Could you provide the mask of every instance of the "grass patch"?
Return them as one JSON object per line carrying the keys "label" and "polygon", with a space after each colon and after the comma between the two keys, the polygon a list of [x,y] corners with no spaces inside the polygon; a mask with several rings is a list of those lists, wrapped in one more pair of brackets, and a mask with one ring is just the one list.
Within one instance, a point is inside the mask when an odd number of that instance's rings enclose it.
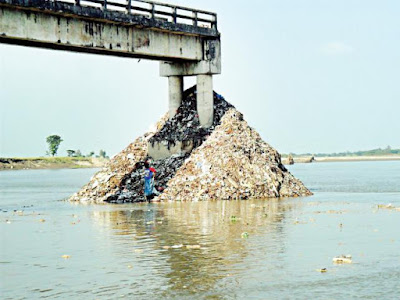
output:
{"label": "grass patch", "polygon": [[20,157],[17,157],[13,158],[8,158],[10,159],[18,161],[36,162],[53,163],[65,163],[84,162],[91,162],[92,158],[82,157],[30,157],[26,158]]}

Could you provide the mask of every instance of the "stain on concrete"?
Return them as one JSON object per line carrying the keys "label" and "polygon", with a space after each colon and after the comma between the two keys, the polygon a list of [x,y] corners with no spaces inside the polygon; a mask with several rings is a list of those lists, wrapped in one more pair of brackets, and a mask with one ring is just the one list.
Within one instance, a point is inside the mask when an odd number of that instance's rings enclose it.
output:
{"label": "stain on concrete", "polygon": [[[7,36],[7,43],[14,44],[21,44],[36,47],[76,51],[81,52],[95,53],[93,48],[105,49],[97,52],[120,56],[145,58],[157,60],[179,62],[185,61],[189,62],[201,60],[206,49],[202,44],[202,35],[195,30],[203,31],[201,28],[194,28],[190,25],[169,23],[165,20],[157,19],[147,19],[143,17],[121,13],[116,11],[111,12],[92,7],[78,7],[71,3],[58,2],[43,0],[0,0],[0,13],[7,15],[9,11],[15,14],[16,24],[32,24],[34,20],[38,24],[26,33],[21,33],[17,30],[9,33],[5,31],[2,36]],[[219,43],[219,33],[214,30],[217,34],[215,38]],[[190,34],[184,34],[188,28]],[[124,51],[109,51],[118,49]],[[15,40],[9,39],[11,35]],[[83,48],[88,44],[88,49]],[[177,29],[178,24],[181,28]]]}

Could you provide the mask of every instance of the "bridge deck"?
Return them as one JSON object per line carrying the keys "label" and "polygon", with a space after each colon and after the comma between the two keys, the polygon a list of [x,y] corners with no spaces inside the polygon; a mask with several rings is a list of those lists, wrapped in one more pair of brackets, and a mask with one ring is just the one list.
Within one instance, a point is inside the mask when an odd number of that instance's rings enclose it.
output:
{"label": "bridge deck", "polygon": [[137,58],[151,59],[160,61],[160,75],[169,78],[170,91],[169,96],[170,118],[182,102],[183,76],[197,76],[197,109],[201,126],[208,127],[212,125],[214,112],[212,75],[221,73],[221,48],[220,35],[217,29],[217,17],[215,13],[143,0],[0,0],[0,43],[4,43],[68,51]]}
{"label": "bridge deck", "polygon": [[144,28],[150,28],[179,33],[209,37],[219,37],[219,33],[217,29],[217,14],[215,13],[179,6],[144,0],[63,0],[59,1],[51,0],[0,0],[0,6],[12,6],[20,9],[39,10],[47,13],[64,15],[69,14],[75,17],[94,19],[99,19],[113,23],[131,25],[135,25]]}

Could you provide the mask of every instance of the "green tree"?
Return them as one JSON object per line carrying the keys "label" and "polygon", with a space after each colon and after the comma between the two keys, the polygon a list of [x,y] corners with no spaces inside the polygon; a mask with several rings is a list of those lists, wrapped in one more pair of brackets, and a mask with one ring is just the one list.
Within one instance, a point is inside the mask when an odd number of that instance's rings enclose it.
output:
{"label": "green tree", "polygon": [[67,150],[67,153],[68,157],[75,157],[76,155],[76,154],[75,150]]}
{"label": "green tree", "polygon": [[51,135],[46,138],[46,143],[47,141],[49,149],[48,153],[53,156],[57,153],[60,143],[63,141],[60,136],[56,135]]}
{"label": "green tree", "polygon": [[100,150],[99,152],[99,156],[105,158],[106,158],[106,152],[104,150]]}
{"label": "green tree", "polygon": [[87,156],[88,157],[93,157],[95,153],[96,152],[91,151]]}

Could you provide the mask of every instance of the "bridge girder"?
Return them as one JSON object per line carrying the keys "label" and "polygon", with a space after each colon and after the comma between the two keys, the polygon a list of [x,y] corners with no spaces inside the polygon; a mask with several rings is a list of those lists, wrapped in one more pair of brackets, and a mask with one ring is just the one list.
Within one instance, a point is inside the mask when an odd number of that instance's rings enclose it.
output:
{"label": "bridge girder", "polygon": [[76,4],[56,1],[38,0],[0,0],[0,43],[4,43],[60,50],[155,60],[160,61],[160,76],[169,77],[170,83],[170,117],[174,116],[172,107],[180,104],[176,102],[181,98],[183,84],[175,84],[182,81],[184,76],[198,76],[198,109],[201,124],[209,127],[212,123],[213,104],[212,96],[212,75],[221,73],[221,54],[220,35],[216,28],[204,28],[197,25],[197,12],[195,21],[197,26],[173,23],[153,17],[147,18],[139,15],[129,14],[118,11],[110,11],[94,7],[83,7]]}

